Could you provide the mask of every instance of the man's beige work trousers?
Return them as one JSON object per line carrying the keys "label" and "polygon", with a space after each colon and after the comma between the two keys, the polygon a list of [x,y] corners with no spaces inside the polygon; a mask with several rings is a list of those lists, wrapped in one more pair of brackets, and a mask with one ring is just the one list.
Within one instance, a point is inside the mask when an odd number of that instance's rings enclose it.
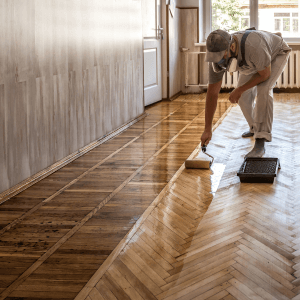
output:
{"label": "man's beige work trousers", "polygon": [[[285,53],[277,56],[271,63],[271,74],[269,78],[265,81],[250,89],[244,92],[239,100],[239,104],[244,115],[249,125],[250,131],[254,133],[254,138],[264,138],[270,142],[272,138],[273,108],[273,90],[279,77],[282,73],[288,61],[289,53]],[[248,82],[253,75],[244,75],[240,73],[238,81],[238,86],[241,86]],[[256,103],[254,105],[254,100],[257,95]]]}

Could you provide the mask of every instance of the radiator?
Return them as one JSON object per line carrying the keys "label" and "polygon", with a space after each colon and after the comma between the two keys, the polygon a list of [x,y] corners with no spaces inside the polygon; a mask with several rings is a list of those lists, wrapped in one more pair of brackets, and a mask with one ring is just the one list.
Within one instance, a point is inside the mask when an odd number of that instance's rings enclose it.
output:
{"label": "radiator", "polygon": [[[292,51],[287,65],[286,66],[283,73],[282,73],[277,82],[275,87],[278,88],[299,88],[300,86],[300,51]],[[231,74],[227,71],[223,77],[222,88],[234,88],[237,86],[238,78],[238,72],[233,73],[233,75],[229,75]]]}

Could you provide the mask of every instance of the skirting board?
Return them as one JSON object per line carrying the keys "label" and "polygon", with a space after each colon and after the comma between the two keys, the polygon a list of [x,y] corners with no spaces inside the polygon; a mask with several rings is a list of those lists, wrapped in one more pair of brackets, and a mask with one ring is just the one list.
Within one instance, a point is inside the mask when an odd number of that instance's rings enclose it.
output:
{"label": "skirting board", "polygon": [[96,147],[113,138],[127,129],[134,124],[142,119],[148,115],[145,111],[144,113],[113,131],[107,134],[93,142],[73,153],[61,160],[48,167],[34,175],[26,179],[20,183],[5,191],[0,194],[0,204],[1,204],[9,199],[14,196],[28,188],[61,168],[90,151]]}
{"label": "skirting board", "polygon": [[176,99],[181,95],[183,94],[181,90],[180,92],[177,93],[171,97],[170,96],[170,101],[172,101]]}

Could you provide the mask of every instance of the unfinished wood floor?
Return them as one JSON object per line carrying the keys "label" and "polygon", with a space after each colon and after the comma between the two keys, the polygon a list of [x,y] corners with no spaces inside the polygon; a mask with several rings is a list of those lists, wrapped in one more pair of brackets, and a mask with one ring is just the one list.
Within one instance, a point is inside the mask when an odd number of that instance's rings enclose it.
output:
{"label": "unfinished wood floor", "polygon": [[[90,288],[84,288],[94,274],[99,275],[100,270],[106,270],[109,263],[135,231],[130,229],[138,228],[142,220],[141,216],[151,205],[155,199],[159,203],[161,191],[166,190],[171,183],[171,179],[198,144],[204,123],[204,95],[183,96],[172,102],[161,102],[148,108],[149,116],[134,125],[130,129],[102,145],[21,193],[0,205],[0,299],[74,299],[80,291],[87,292]],[[198,221],[188,222],[198,213],[178,199],[177,209],[184,207],[188,216],[185,221],[187,228]],[[222,94],[214,123],[222,116],[229,106],[228,95]],[[162,240],[157,242],[164,249],[168,249],[175,257],[182,249],[181,245],[177,250]],[[168,256],[161,261],[166,268],[164,260],[168,261],[168,269],[174,261],[169,254],[164,252]],[[153,221],[159,224],[163,215],[159,212]],[[114,297],[112,292],[107,291],[107,295],[102,297],[110,299]],[[157,264],[162,273],[157,278],[167,275],[163,268]],[[152,290],[145,287],[145,295],[152,295]],[[168,199],[160,203],[168,210]],[[210,200],[206,199],[207,204],[199,204],[205,210]],[[117,281],[113,280],[112,284],[120,291]],[[180,243],[187,236],[182,232]],[[177,224],[182,221],[175,214]],[[105,282],[105,286],[113,290],[112,286]],[[160,282],[155,282],[153,286],[160,286]],[[155,277],[156,271],[149,271]],[[105,274],[109,282],[112,278]],[[144,225],[140,228],[139,233],[144,229]],[[124,290],[119,299],[125,295]],[[151,236],[154,242],[157,237]]]}
{"label": "unfinished wood floor", "polygon": [[[276,98],[274,117],[273,141],[267,145],[267,156],[280,158],[282,168],[279,172],[274,184],[241,184],[236,174],[245,154],[252,149],[253,139],[244,139],[239,136],[247,127],[239,107],[234,107],[216,131],[208,150],[215,158],[214,174],[209,170],[186,170],[181,168],[176,175],[176,180],[162,192],[159,199],[148,211],[134,235],[123,244],[124,248],[118,256],[111,259],[106,271],[99,269],[76,299],[96,300],[103,299],[157,299],[161,300],[190,299],[230,300],[265,299],[271,300],[300,299],[300,249],[299,208],[300,198],[298,189],[300,169],[299,140],[300,94],[287,95],[279,94]],[[210,191],[220,184],[216,194]],[[224,166],[225,170],[219,183]]]}

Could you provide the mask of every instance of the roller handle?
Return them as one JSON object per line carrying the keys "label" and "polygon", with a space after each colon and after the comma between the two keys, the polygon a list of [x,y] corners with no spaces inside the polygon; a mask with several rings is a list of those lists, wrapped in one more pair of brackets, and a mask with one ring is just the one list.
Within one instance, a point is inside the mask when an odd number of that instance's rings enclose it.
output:
{"label": "roller handle", "polygon": [[206,149],[207,145],[202,145],[204,146],[201,146],[203,154],[204,153],[211,158],[212,158],[212,162],[211,160],[210,165],[211,166],[214,160],[214,157],[210,155],[207,153],[206,154]]}

